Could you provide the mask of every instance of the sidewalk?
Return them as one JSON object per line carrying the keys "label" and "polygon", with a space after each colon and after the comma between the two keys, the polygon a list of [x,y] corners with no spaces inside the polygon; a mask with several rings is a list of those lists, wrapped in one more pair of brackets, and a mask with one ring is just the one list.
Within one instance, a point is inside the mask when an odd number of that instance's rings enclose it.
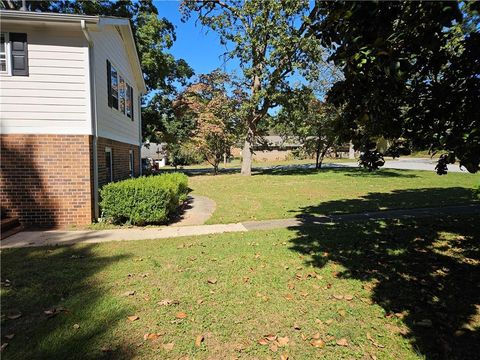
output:
{"label": "sidewalk", "polygon": [[10,248],[67,245],[81,243],[99,243],[111,241],[141,240],[150,239],[161,239],[188,236],[192,236],[233,232],[245,232],[259,230],[268,230],[282,228],[319,225],[342,221],[346,222],[388,219],[397,219],[420,218],[447,215],[480,215],[480,204],[465,205],[431,208],[404,209],[325,216],[304,216],[300,215],[296,218],[243,222],[244,223],[204,225],[173,227],[120,229],[108,230],[70,231],[25,231],[14,235],[0,242],[0,249]]}

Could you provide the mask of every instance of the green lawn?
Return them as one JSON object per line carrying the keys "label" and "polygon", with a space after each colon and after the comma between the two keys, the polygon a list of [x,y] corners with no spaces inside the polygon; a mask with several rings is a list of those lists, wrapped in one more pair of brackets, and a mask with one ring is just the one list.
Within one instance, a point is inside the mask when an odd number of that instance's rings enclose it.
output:
{"label": "green lawn", "polygon": [[320,171],[295,169],[287,170],[272,170],[260,172],[249,178],[239,174],[203,175],[190,176],[189,186],[193,189],[193,193],[210,197],[217,203],[217,208],[209,223],[227,223],[243,221],[282,218],[291,218],[306,212],[310,214],[347,213],[398,208],[407,208],[437,206],[468,203],[478,199],[471,190],[480,185],[480,174],[450,173],[442,177],[432,172],[424,171],[392,170],[380,170],[372,173],[361,169],[347,168],[343,169],[324,169]]}
{"label": "green lawn", "polygon": [[[282,353],[292,359],[474,359],[480,351],[478,288],[480,281],[479,249],[480,223],[477,218],[447,218],[418,221],[349,223],[318,227],[302,226],[290,229],[163,240],[121,242],[67,247],[7,250],[2,250],[2,343],[9,342],[1,357],[5,359],[278,359]],[[205,337],[198,348],[194,343],[198,336]],[[128,320],[128,316],[139,316],[135,321]],[[8,341],[4,335],[16,334]]]}
{"label": "green lawn", "polygon": [[[281,166],[300,165],[310,164],[315,165],[315,159],[290,159],[292,160],[272,161],[254,161],[252,164],[254,168],[267,167]],[[225,165],[222,162],[219,166],[219,169],[224,169],[241,168],[241,159],[235,159]],[[178,168],[187,170],[192,169],[212,169],[213,172],[213,168],[210,164],[205,162],[206,163],[184,166]],[[337,163],[352,162],[356,162],[359,160],[344,158],[325,158],[323,163]],[[163,170],[171,170],[175,167],[167,165],[161,169]]]}

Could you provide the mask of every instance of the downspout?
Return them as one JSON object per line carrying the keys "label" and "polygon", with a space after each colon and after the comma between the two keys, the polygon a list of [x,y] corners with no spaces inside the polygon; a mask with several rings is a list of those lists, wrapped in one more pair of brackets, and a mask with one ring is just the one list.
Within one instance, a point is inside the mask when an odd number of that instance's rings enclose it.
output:
{"label": "downspout", "polygon": [[142,126],[141,110],[142,110],[141,106],[142,102],[141,99],[142,93],[139,93],[138,108],[139,129],[139,146],[140,144],[139,153],[139,175],[142,176],[143,174],[142,157],[141,153],[143,145]]}
{"label": "downspout", "polygon": [[93,156],[93,187],[94,209],[94,217],[96,221],[99,217],[98,194],[99,193],[98,184],[98,150],[97,146],[98,134],[97,101],[96,91],[94,69],[95,71],[93,42],[87,28],[85,20],[81,20],[81,29],[88,43],[89,74],[90,90],[91,113],[93,142],[92,146]]}

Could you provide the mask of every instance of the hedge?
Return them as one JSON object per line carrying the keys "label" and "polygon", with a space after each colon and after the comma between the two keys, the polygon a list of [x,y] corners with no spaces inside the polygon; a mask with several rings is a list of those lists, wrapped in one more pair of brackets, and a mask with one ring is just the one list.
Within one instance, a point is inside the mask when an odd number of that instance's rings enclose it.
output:
{"label": "hedge", "polygon": [[178,173],[167,174],[130,179],[107,184],[100,190],[102,218],[115,224],[126,223],[137,225],[165,223],[177,209],[180,203],[187,199],[188,189],[188,181],[186,175]]}

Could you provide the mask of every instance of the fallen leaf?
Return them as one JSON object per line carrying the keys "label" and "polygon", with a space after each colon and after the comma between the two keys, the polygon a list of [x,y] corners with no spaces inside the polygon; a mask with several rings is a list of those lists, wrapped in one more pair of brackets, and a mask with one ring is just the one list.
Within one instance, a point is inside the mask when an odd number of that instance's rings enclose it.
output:
{"label": "fallen leaf", "polygon": [[6,339],[11,340],[15,337],[15,334],[11,333],[13,334],[8,334],[4,336]]}
{"label": "fallen leaf", "polygon": [[157,303],[157,304],[162,306],[175,305],[179,304],[179,302],[178,300],[164,299],[158,302]]}
{"label": "fallen leaf", "polygon": [[210,284],[215,284],[217,283],[217,279],[215,278],[210,278],[206,281]]}
{"label": "fallen leaf", "polygon": [[339,315],[343,317],[346,316],[346,311],[341,309],[341,310],[338,311]]}
{"label": "fallen leaf", "polygon": [[73,325],[73,328],[77,330],[78,329],[80,328],[80,325],[76,323],[76,324]]}
{"label": "fallen leaf", "polygon": [[289,339],[286,335],[285,337],[278,337],[277,339],[277,343],[279,347],[282,347],[288,344],[289,343]]}
{"label": "fallen leaf", "polygon": [[289,358],[288,354],[281,354],[280,356],[280,360],[289,360]]}
{"label": "fallen leaf", "polygon": [[197,302],[198,305],[202,304],[204,301],[203,299],[198,299]]}
{"label": "fallen leaf", "polygon": [[164,334],[160,333],[146,333],[143,338],[145,340],[149,340],[154,341],[156,340]]}
{"label": "fallen leaf", "polygon": [[338,300],[342,300],[344,298],[343,295],[333,295],[333,299],[334,298]]}
{"label": "fallen leaf", "polygon": [[320,333],[318,332],[312,336],[312,339],[316,340],[320,339]]}
{"label": "fallen leaf", "polygon": [[262,338],[258,340],[258,343],[261,345],[266,345],[270,342],[266,339],[264,338]]}
{"label": "fallen leaf", "polygon": [[293,283],[289,283],[288,282],[287,287],[291,290],[295,289],[295,284]]}
{"label": "fallen leaf", "polygon": [[334,320],[332,319],[328,319],[324,321],[326,322],[325,323],[328,325],[332,324]]}
{"label": "fallen leaf", "polygon": [[299,324],[295,323],[294,322],[293,328],[296,330],[300,330],[301,328]]}
{"label": "fallen leaf", "polygon": [[19,318],[23,315],[22,314],[21,312],[14,312],[16,313],[11,313],[7,315],[7,318],[11,320],[14,320]]}
{"label": "fallen leaf", "polygon": [[124,293],[123,292],[122,296],[134,296],[136,293],[136,291],[128,291]]}
{"label": "fallen leaf", "polygon": [[384,348],[385,346],[378,343],[377,343],[371,335],[371,334],[367,332],[366,336],[368,340],[370,340],[374,346],[380,348]]}
{"label": "fallen leaf", "polygon": [[243,282],[246,283],[248,283],[250,280],[250,278],[245,276],[243,278]]}
{"label": "fallen leaf", "polygon": [[195,343],[195,347],[197,347],[197,348],[201,346],[201,344],[204,340],[204,336],[202,335],[198,335],[196,338]]}
{"label": "fallen leaf", "polygon": [[307,292],[303,292],[299,294],[303,297],[307,297],[309,294]]}
{"label": "fallen leaf", "polygon": [[353,300],[353,295],[345,295],[344,298],[345,300],[349,301]]}
{"label": "fallen leaf", "polygon": [[133,315],[132,316],[128,316],[128,320],[131,321],[135,321],[139,319],[139,316]]}
{"label": "fallen leaf", "polygon": [[272,341],[276,340],[277,336],[272,334],[268,334],[263,337],[269,341]]}
{"label": "fallen leaf", "polygon": [[272,352],[276,352],[278,351],[278,347],[276,343],[272,343],[269,348]]}
{"label": "fallen leaf", "polygon": [[258,253],[255,254],[255,259],[256,259],[260,258],[260,254]]}
{"label": "fallen leaf", "polygon": [[325,342],[323,340],[319,339],[315,339],[310,342],[310,344],[314,347],[319,348],[323,348],[325,346]]}
{"label": "fallen leaf", "polygon": [[173,350],[174,344],[173,342],[171,343],[162,344],[163,349],[167,350],[165,351],[169,351]]}
{"label": "fallen leaf", "polygon": [[293,295],[289,293],[289,295],[288,293],[285,297],[285,299],[290,300],[290,301],[294,299],[294,296]]}
{"label": "fallen leaf", "polygon": [[340,346],[346,346],[344,347],[348,346],[348,342],[346,338],[340,338],[342,339],[338,339],[336,342],[337,345]]}
{"label": "fallen leaf", "polygon": [[178,313],[174,316],[178,319],[183,319],[187,317],[188,315],[184,312],[180,312]]}

